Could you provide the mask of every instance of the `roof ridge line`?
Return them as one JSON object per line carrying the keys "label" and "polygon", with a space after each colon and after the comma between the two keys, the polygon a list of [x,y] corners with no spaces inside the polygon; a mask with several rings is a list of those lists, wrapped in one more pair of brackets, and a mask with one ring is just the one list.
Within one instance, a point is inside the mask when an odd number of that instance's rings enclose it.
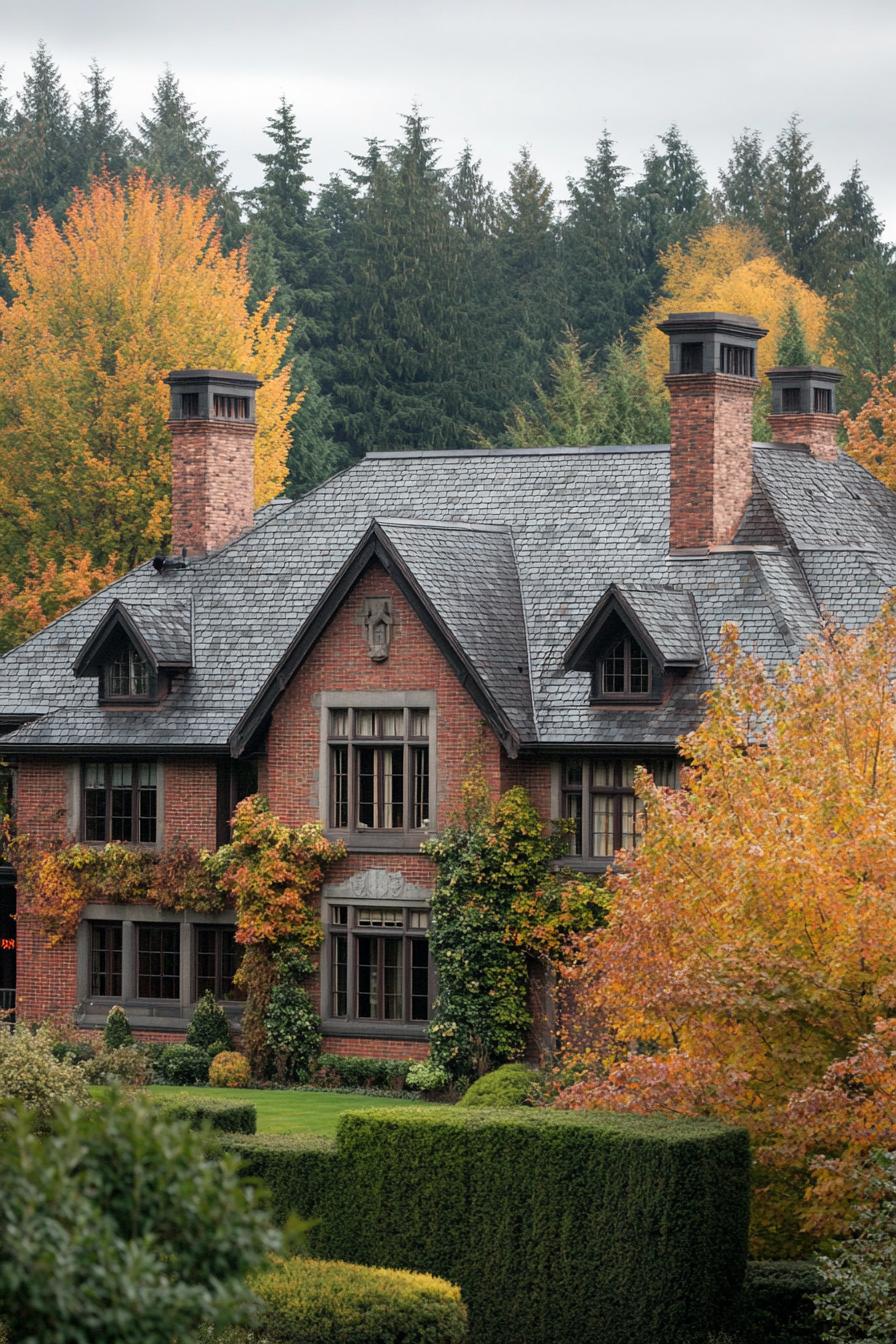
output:
{"label": "roof ridge line", "polygon": [[669,444],[649,445],[599,445],[577,446],[548,446],[526,449],[512,448],[401,450],[370,451],[360,461],[366,463],[378,460],[457,458],[461,459],[507,457],[529,458],[562,455],[574,456],[655,453],[669,453]]}
{"label": "roof ridge line", "polygon": [[507,524],[471,523],[454,520],[444,520],[414,517],[389,516],[373,515],[375,521],[386,526],[409,526],[414,527],[451,530],[476,531],[510,535],[513,529]]}

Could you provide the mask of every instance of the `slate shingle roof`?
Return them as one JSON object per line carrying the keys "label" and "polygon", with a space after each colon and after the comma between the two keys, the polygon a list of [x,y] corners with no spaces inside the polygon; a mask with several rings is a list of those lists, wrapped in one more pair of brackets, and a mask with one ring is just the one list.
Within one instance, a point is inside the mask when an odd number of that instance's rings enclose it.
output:
{"label": "slate shingle roof", "polygon": [[[246,537],[184,570],[139,567],[0,660],[0,715],[46,715],[7,735],[4,748],[89,744],[220,750],[319,600],[375,518],[526,741],[563,744],[669,744],[696,723],[709,676],[706,664],[678,676],[662,704],[637,709],[591,708],[587,672],[564,672],[562,654],[611,582],[632,593],[666,589],[689,599],[702,645],[711,654],[724,621],[737,621],[745,644],[771,665],[792,657],[826,611],[854,626],[872,619],[896,573],[896,498],[847,457],[827,464],[792,446],[757,444],[754,454],[755,492],[735,547],[687,559],[668,556],[669,449],[653,447],[371,455],[295,503],[262,510],[262,519]],[[193,665],[157,711],[109,712],[97,708],[95,682],[71,675],[74,657],[114,599],[162,613],[193,607]]]}
{"label": "slate shingle roof", "polygon": [[621,594],[652,638],[663,658],[665,664],[700,664],[703,660],[703,647],[693,598],[690,593],[666,587],[630,585],[619,587]]}

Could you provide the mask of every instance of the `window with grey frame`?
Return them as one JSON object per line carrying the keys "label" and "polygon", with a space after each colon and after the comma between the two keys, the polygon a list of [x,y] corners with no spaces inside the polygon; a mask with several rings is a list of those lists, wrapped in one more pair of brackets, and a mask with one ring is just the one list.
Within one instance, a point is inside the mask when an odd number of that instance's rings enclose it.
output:
{"label": "window with grey frame", "polygon": [[[164,922],[135,922],[135,935],[133,946],[132,979],[136,1000],[179,1001],[185,997],[183,979],[187,973],[191,976],[189,998],[196,1002],[206,990],[212,992],[217,1000],[228,1001],[243,998],[244,994],[233,982],[244,951],[235,940],[235,928],[225,925],[194,925],[192,966],[185,965],[181,953],[180,924]],[[89,976],[87,991],[91,998],[121,1000],[125,980],[123,926],[121,921],[90,919],[88,932]]]}
{"label": "window with grey frame", "polygon": [[153,844],[157,841],[158,821],[157,771],[155,762],[88,762],[82,766],[81,838],[88,842],[111,842]]}
{"label": "window with grey frame", "polygon": [[336,708],[328,709],[329,825],[332,830],[355,832],[423,832],[430,826],[430,716],[428,708],[405,707],[376,709]]}
{"label": "window with grey frame", "polygon": [[636,849],[643,832],[643,805],[635,795],[634,784],[635,771],[640,764],[652,775],[656,785],[675,788],[677,780],[677,762],[671,757],[648,759],[574,757],[561,762],[562,815],[571,823],[568,852],[571,857],[609,861],[619,849]]}
{"label": "window with grey frame", "polygon": [[428,909],[399,906],[373,906],[336,903],[327,905],[327,950],[329,1001],[324,1010],[331,1019],[362,1023],[387,1023],[395,1025],[425,1024],[429,1019],[433,992],[428,937],[430,914]]}

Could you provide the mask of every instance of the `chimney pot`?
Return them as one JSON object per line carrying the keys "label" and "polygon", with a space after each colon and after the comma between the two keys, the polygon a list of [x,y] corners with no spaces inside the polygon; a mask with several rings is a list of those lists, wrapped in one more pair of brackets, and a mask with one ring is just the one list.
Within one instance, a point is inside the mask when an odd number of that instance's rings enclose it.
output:
{"label": "chimney pot", "polygon": [[170,389],[170,413],[168,424],[172,441],[172,550],[200,557],[238,538],[254,524],[254,478],[255,398],[260,382],[253,375],[214,369],[185,369],[171,372],[165,380]]}
{"label": "chimney pot", "polygon": [[670,338],[669,372],[664,379],[670,395],[670,547],[674,550],[699,549],[732,542],[752,492],[752,406],[756,388],[756,347],[767,332],[753,317],[716,312],[674,313],[657,326]]}
{"label": "chimney pot", "polygon": [[773,442],[805,445],[816,459],[835,462],[839,452],[837,437],[839,426],[836,403],[836,385],[843,378],[838,370],[821,366],[776,367],[768,371],[772,392],[772,407],[770,418]]}

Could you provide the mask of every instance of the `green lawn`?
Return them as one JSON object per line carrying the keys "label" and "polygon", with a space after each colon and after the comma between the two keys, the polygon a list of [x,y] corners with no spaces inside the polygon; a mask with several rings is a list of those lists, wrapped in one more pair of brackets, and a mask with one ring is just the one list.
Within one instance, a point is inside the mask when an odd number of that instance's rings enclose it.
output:
{"label": "green lawn", "polygon": [[309,1133],[334,1137],[339,1116],[346,1110],[369,1109],[409,1105],[419,1099],[327,1091],[291,1091],[260,1089],[232,1089],[193,1087],[153,1086],[146,1089],[150,1096],[168,1099],[204,1101],[211,1097],[253,1103],[257,1110],[258,1133]]}

